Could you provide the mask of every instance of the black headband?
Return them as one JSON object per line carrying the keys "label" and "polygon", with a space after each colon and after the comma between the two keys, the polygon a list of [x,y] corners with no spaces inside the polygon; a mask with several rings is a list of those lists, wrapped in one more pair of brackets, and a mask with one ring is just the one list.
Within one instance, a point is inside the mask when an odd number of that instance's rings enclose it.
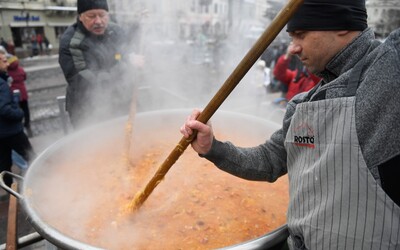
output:
{"label": "black headband", "polygon": [[319,31],[334,30],[354,30],[361,31],[367,28],[367,14],[365,6],[365,0],[305,0],[304,4],[300,8],[290,20],[287,25],[287,31],[292,32],[298,30],[315,30]]}
{"label": "black headband", "polygon": [[109,10],[108,7],[107,0],[78,0],[77,5],[77,10],[78,14],[80,14],[86,11],[94,9],[103,9],[107,11]]}

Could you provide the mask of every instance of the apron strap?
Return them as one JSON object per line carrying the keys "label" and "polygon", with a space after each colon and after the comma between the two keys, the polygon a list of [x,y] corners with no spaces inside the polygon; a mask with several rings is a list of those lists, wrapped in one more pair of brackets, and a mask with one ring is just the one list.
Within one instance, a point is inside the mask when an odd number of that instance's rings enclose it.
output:
{"label": "apron strap", "polygon": [[320,80],[316,86],[315,86],[310,90],[309,91],[305,98],[304,97],[304,102],[308,102],[310,101],[312,97],[322,84],[323,80]]}

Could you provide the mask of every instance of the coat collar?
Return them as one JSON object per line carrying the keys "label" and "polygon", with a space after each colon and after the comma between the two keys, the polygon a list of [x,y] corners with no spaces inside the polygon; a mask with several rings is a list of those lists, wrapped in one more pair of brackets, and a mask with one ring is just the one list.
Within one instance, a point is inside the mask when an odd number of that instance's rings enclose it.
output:
{"label": "coat collar", "polygon": [[322,77],[325,83],[328,83],[336,79],[340,75],[354,67],[357,62],[363,57],[368,50],[372,40],[375,38],[372,29],[369,28],[365,30],[348,45],[339,52],[327,65],[324,71],[318,74],[318,76]]}

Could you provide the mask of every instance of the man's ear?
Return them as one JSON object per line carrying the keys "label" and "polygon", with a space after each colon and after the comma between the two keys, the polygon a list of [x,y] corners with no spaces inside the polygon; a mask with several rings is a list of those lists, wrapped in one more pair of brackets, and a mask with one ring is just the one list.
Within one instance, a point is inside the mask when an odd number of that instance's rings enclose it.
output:
{"label": "man's ear", "polygon": [[337,33],[336,33],[338,37],[343,39],[347,44],[350,40],[351,41],[357,37],[361,32],[362,31],[353,31],[349,30],[346,30],[342,31],[337,31]]}
{"label": "man's ear", "polygon": [[337,34],[340,36],[344,36],[350,33],[351,32],[347,30],[343,30],[341,31],[337,31]]}

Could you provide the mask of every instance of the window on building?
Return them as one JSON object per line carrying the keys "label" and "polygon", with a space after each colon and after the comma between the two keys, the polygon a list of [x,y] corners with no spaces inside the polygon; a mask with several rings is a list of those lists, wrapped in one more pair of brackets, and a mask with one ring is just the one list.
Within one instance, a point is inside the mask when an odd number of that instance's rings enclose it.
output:
{"label": "window on building", "polygon": [[62,35],[68,27],[66,26],[58,26],[54,28],[55,30],[56,39],[60,40],[58,39],[60,39]]}
{"label": "window on building", "polygon": [[22,47],[25,45],[27,46],[31,44],[36,37],[37,34],[41,34],[45,33],[43,27],[12,27],[11,30],[13,38],[14,43],[16,47]]}

